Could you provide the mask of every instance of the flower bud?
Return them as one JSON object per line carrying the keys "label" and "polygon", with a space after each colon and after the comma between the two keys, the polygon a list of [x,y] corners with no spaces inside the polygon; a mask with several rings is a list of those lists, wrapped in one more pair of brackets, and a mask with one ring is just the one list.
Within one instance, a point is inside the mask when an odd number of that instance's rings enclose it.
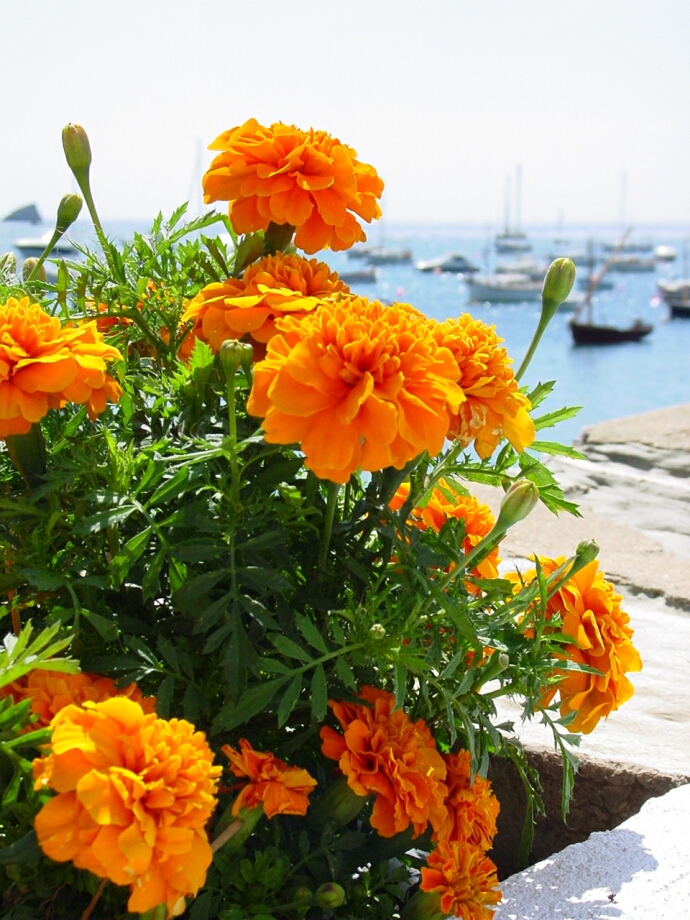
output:
{"label": "flower bud", "polygon": [[0,255],[0,276],[9,276],[15,274],[17,263],[16,255],[12,252],[7,252]]}
{"label": "flower bud", "polygon": [[507,653],[501,652],[498,656],[498,661],[502,670],[504,670],[508,667],[510,663],[510,659]]}
{"label": "flower bud", "polygon": [[223,342],[220,348],[219,353],[220,360],[225,372],[228,383],[232,382],[240,365],[244,365],[248,360],[250,363],[253,355],[253,349],[250,344],[241,342],[236,339],[230,339]]}
{"label": "flower bud", "polygon": [[[27,281],[38,264],[39,260],[33,257],[30,257],[25,260],[23,264],[22,271],[23,280]],[[45,283],[47,280],[46,270],[44,265],[41,265],[34,279]]]}
{"label": "flower bud", "polygon": [[339,884],[332,882],[321,884],[317,890],[315,896],[315,900],[318,906],[329,909],[333,909],[342,905],[345,901],[345,891]]}
{"label": "flower bud", "polygon": [[535,507],[539,499],[539,492],[537,486],[526,478],[513,483],[506,493],[502,501],[498,518],[494,530],[505,532],[511,526],[527,517]]}
{"label": "flower bud", "polygon": [[598,557],[600,548],[598,543],[594,540],[587,540],[579,543],[576,549],[575,562],[579,568],[588,564]]}
{"label": "flower bud", "polygon": [[367,796],[360,796],[350,788],[347,782],[347,778],[343,776],[338,779],[329,788],[322,798],[314,807],[310,807],[307,818],[307,825],[312,828],[322,828],[329,821],[335,822],[339,827],[343,827],[355,818],[360,813],[367,801]]}
{"label": "flower bud", "polygon": [[379,623],[375,623],[370,627],[369,632],[370,637],[375,640],[379,641],[385,638],[386,634],[385,627]]}
{"label": "flower bud", "polygon": [[57,213],[56,231],[63,233],[75,222],[79,215],[82,207],[82,198],[76,194],[67,194],[61,199]]}
{"label": "flower bud", "polygon": [[306,886],[299,886],[294,890],[292,898],[294,902],[309,901],[313,898],[313,894],[310,888]]}
{"label": "flower bud", "polygon": [[576,273],[574,263],[568,258],[557,258],[552,262],[547,271],[542,288],[542,300],[545,308],[549,306],[555,311],[559,305],[565,301],[573,287]]}
{"label": "flower bud", "polygon": [[81,173],[88,173],[92,158],[88,137],[83,127],[70,123],[63,128],[62,135],[62,143],[68,165],[74,174]]}

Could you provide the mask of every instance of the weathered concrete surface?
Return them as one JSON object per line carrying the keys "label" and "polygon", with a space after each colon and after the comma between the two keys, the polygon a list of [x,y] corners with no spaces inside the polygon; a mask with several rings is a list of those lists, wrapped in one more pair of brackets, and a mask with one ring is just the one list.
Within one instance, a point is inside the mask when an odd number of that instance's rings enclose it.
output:
{"label": "weathered concrete surface", "polygon": [[587,841],[574,845],[502,882],[503,901],[495,912],[495,920],[688,920],[690,916],[690,853],[687,830],[690,820],[690,786],[683,786],[647,802],[639,813],[611,831],[593,834]]}

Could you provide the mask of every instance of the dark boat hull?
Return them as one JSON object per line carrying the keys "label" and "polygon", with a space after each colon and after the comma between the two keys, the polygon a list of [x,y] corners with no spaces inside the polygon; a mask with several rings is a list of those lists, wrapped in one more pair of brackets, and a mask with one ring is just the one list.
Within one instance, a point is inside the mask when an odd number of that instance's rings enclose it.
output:
{"label": "dark boat hull", "polygon": [[626,329],[611,326],[593,325],[571,321],[570,325],[575,345],[603,345],[639,341],[650,333],[654,327],[649,324],[637,323]]}
{"label": "dark boat hull", "polygon": [[670,314],[671,318],[679,318],[690,319],[690,302],[678,300],[679,301],[671,300],[669,302]]}

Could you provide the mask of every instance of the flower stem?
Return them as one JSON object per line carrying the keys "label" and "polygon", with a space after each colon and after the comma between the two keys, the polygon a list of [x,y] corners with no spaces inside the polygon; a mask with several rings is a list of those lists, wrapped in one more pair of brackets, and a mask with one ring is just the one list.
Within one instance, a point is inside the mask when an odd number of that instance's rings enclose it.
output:
{"label": "flower stem", "polygon": [[242,828],[243,822],[239,820],[235,820],[227,827],[220,834],[211,844],[211,849],[214,853],[221,847]]}
{"label": "flower stem", "polygon": [[56,229],[53,233],[50,240],[46,246],[32,270],[26,281],[29,282],[33,281],[37,275],[46,258],[49,256],[56,244],[63,235],[64,231]]}
{"label": "flower stem", "polygon": [[329,481],[327,484],[327,503],[324,521],[324,529],[323,540],[321,550],[319,557],[319,566],[322,570],[326,563],[332,530],[340,487],[338,484]]}
{"label": "flower stem", "polygon": [[98,887],[89,904],[82,915],[81,920],[88,920],[96,906],[108,881],[108,878],[103,878]]}

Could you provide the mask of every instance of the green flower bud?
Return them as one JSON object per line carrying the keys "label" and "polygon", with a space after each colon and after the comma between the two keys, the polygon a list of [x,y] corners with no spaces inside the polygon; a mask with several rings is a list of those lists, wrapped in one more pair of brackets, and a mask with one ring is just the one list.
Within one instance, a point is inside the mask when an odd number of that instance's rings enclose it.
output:
{"label": "green flower bud", "polygon": [[15,254],[12,252],[7,252],[0,255],[0,276],[9,276],[15,274],[17,265],[17,260]]}
{"label": "green flower bud", "polygon": [[306,886],[299,886],[294,890],[292,898],[294,902],[299,902],[303,901],[306,902],[312,900],[313,896],[311,889]]}
{"label": "green flower bud", "polygon": [[527,517],[535,507],[539,499],[539,492],[537,486],[525,478],[514,483],[506,493],[502,501],[498,518],[494,530],[505,532],[511,526]]}
{"label": "green flower bud", "polygon": [[401,913],[401,920],[447,920],[448,916],[441,908],[441,894],[437,891],[425,892],[419,889],[415,894],[405,905]]}
{"label": "green flower bud", "polygon": [[498,656],[498,661],[500,666],[503,671],[510,665],[510,660],[508,654],[501,652]]}
{"label": "green flower bud", "polygon": [[376,623],[371,626],[369,630],[369,634],[372,639],[380,641],[385,638],[386,634],[385,628],[381,623]]}
{"label": "green flower bud", "polygon": [[79,215],[82,207],[82,198],[76,194],[67,194],[62,198],[58,207],[57,215],[56,230],[63,233],[75,222]]}
{"label": "green flower bud", "polygon": [[594,539],[580,542],[576,548],[575,563],[580,569],[597,558],[600,548],[598,544]]}
{"label": "green flower bud", "polygon": [[[23,264],[22,271],[23,280],[27,281],[39,262],[38,258],[30,257],[25,260]],[[46,270],[43,264],[41,265],[36,275],[34,280],[38,280],[45,283],[47,280]]]}
{"label": "green flower bud", "polygon": [[253,354],[253,348],[250,344],[242,342],[236,339],[230,339],[223,342],[220,348],[219,353],[220,360],[225,372],[228,383],[232,383],[240,365],[244,366],[247,361],[251,362]]}
{"label": "green flower bud", "polygon": [[88,173],[92,158],[88,137],[83,127],[70,123],[63,128],[62,135],[62,142],[67,162],[75,177],[79,173]]}
{"label": "green flower bud", "polygon": [[328,822],[333,820],[340,828],[349,823],[360,813],[367,801],[367,797],[358,795],[349,786],[345,776],[338,778],[316,805],[310,808],[307,817],[307,825],[313,829],[321,828]]}
{"label": "green flower bud", "polygon": [[557,258],[552,262],[547,271],[542,288],[542,298],[544,305],[553,305],[554,310],[566,300],[573,287],[576,273],[574,264],[569,258]]}
{"label": "green flower bud", "polygon": [[345,902],[345,891],[338,883],[331,882],[322,884],[317,890],[315,896],[315,900],[318,906],[325,908],[332,909],[339,907]]}
{"label": "green flower bud", "polygon": [[11,460],[22,476],[27,485],[34,488],[42,484],[47,467],[47,460],[46,447],[40,423],[36,422],[32,424],[28,432],[24,434],[8,435],[5,439],[7,450]]}

